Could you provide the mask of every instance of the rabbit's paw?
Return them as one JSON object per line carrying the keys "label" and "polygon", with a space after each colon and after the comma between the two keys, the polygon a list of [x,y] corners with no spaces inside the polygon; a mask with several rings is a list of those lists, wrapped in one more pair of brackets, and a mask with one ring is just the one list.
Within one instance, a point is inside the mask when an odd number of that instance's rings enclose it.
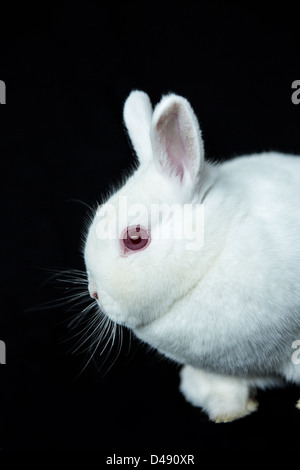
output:
{"label": "rabbit's paw", "polygon": [[195,406],[201,407],[208,415],[210,419],[215,422],[229,422],[243,417],[248,415],[257,409],[258,403],[250,397],[250,388],[249,383],[245,379],[234,377],[219,375],[194,368],[186,364],[181,370],[180,375],[181,380],[180,385],[180,390],[183,394],[188,402]]}
{"label": "rabbit's paw", "polygon": [[245,406],[241,411],[232,413],[227,413],[221,414],[211,419],[216,423],[224,423],[231,422],[244,417],[247,416],[258,409],[258,402],[252,399],[248,399]]}

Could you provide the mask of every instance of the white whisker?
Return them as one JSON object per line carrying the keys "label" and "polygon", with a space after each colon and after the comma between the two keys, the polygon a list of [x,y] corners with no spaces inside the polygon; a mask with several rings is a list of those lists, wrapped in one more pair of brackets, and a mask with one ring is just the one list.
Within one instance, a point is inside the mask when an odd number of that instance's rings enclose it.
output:
{"label": "white whisker", "polygon": [[101,358],[100,369],[102,369],[113,353],[112,360],[106,369],[105,375],[114,366],[120,355],[123,344],[123,328],[114,322],[100,310],[98,303],[93,299],[91,299],[88,290],[88,280],[86,270],[74,269],[47,269],[52,275],[42,284],[44,285],[50,282],[55,282],[56,288],[60,290],[60,294],[56,299],[45,302],[35,307],[27,309],[27,311],[38,310],[42,311],[48,309],[64,307],[70,314],[57,324],[66,323],[68,329],[73,329],[73,334],[68,336],[63,342],[72,342],[73,344],[69,350],[74,354],[79,354],[89,352],[89,356],[82,369],[81,373],[85,370],[91,361],[99,362],[95,360],[97,351],[97,357]]}

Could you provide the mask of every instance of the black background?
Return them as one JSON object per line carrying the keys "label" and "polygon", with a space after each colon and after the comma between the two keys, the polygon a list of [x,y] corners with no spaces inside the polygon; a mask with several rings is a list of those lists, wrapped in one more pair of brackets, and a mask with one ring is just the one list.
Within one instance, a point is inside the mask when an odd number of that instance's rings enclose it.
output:
{"label": "black background", "polygon": [[6,342],[7,364],[0,366],[0,382],[1,448],[11,450],[99,450],[104,455],[138,455],[142,453],[194,453],[198,458],[204,450],[275,450],[283,447],[296,448],[299,437],[300,413],[293,407],[300,391],[295,387],[259,393],[260,411],[246,418],[229,424],[214,424],[199,410],[188,405],[178,391],[178,367],[141,344],[124,331],[124,344],[117,359],[118,347],[114,345],[110,355],[96,353],[89,362],[94,347],[86,351],[88,341],[75,353],[84,322],[71,329],[68,325],[70,315],[80,316],[80,307],[69,312],[66,304],[45,308],[39,306],[69,294],[62,288],[68,285],[51,277],[53,269],[84,269],[80,248],[88,208],[84,204],[93,206],[130,167],[133,157],[122,122],[123,102],[132,89],[142,89],[149,94],[155,104],[165,92],[173,91],[188,98],[199,118],[204,137],[207,157],[213,160],[222,160],[244,153],[274,149],[279,151],[300,154],[300,107],[291,103],[292,82],[300,78],[300,50],[299,17],[293,10],[274,5],[268,10],[256,9],[252,6],[229,6],[225,4],[196,2],[126,2],[111,5],[100,2],[60,2],[59,6],[50,8],[14,5],[13,12],[1,2],[0,79],[5,81],[7,89],[7,105],[0,107],[1,209],[1,290],[0,339]]}

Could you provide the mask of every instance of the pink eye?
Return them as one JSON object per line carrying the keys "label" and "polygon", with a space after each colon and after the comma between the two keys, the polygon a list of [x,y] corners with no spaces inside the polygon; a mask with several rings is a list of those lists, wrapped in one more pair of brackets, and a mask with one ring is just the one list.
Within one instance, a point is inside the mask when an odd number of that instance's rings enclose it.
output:
{"label": "pink eye", "polygon": [[147,247],[150,242],[150,234],[148,230],[144,228],[139,225],[134,225],[126,228],[123,232],[121,236],[121,243],[126,252],[139,251]]}

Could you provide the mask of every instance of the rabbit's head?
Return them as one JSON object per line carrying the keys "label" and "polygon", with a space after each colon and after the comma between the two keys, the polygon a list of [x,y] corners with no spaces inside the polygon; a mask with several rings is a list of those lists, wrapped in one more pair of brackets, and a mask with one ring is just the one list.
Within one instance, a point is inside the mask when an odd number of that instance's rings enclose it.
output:
{"label": "rabbit's head", "polygon": [[85,248],[85,262],[88,275],[90,295],[96,299],[102,311],[114,321],[133,328],[147,324],[165,313],[176,300],[185,295],[195,282],[194,272],[196,260],[193,242],[200,250],[203,230],[199,196],[203,191],[207,165],[204,161],[203,143],[197,119],[189,103],[185,98],[173,94],[165,95],[153,111],[148,95],[139,91],[133,91],[126,100],[124,108],[124,121],[139,162],[138,168],[122,187],[98,208],[87,234]]}

